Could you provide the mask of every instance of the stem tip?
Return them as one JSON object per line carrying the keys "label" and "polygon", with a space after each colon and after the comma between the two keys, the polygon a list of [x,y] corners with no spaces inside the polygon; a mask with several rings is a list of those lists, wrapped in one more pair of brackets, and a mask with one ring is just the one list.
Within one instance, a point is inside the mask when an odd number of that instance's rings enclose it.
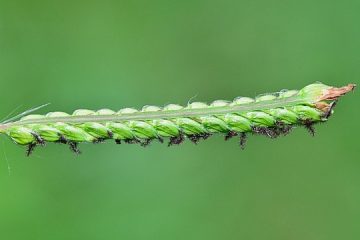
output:
{"label": "stem tip", "polygon": [[337,87],[333,87],[326,89],[323,93],[321,97],[320,95],[319,101],[330,100],[336,100],[340,97],[352,91],[356,88],[356,84],[349,84],[346,86],[338,88]]}

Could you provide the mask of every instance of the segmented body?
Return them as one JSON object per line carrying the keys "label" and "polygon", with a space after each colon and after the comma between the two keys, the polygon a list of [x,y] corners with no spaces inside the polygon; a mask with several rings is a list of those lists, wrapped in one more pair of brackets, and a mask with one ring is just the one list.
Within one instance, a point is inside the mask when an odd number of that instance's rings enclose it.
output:
{"label": "segmented body", "polygon": [[168,146],[180,144],[187,138],[196,143],[201,139],[205,139],[216,133],[224,134],[226,140],[235,136],[240,136],[240,145],[244,146],[246,133],[252,133],[261,134],[273,138],[289,133],[293,126],[302,125],[309,129],[313,133],[312,124],[326,121],[331,114],[336,99],[318,99],[317,92],[331,87],[321,84],[312,84],[299,91],[295,90],[263,95],[256,98],[239,97],[231,101],[218,100],[208,104],[200,102],[189,103],[186,107],[175,104],[170,104],[162,108],[155,106],[146,106],[139,110],[132,108],[125,108],[118,111],[103,109],[96,111],[81,109],[69,114],[62,112],[52,112],[45,115],[29,115],[22,118],[18,121],[0,125],[0,133],[6,134],[16,143],[22,145],[28,145],[28,156],[36,145],[43,145],[47,142],[55,142],[68,144],[73,151],[78,153],[77,144],[83,142],[97,143],[111,138],[117,143],[138,143],[145,147],[153,140],[158,140],[162,143],[164,138],[169,138]]}

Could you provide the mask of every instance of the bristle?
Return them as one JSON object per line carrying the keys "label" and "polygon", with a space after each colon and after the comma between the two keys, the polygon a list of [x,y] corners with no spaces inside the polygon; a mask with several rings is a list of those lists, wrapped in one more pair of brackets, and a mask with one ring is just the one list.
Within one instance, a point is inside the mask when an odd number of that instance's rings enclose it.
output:
{"label": "bristle", "polygon": [[204,133],[200,135],[202,136],[201,137],[205,140],[212,136],[212,134],[208,133]]}
{"label": "bristle", "polygon": [[93,142],[95,144],[104,143],[105,141],[105,139],[103,138],[96,138],[98,139],[94,139]]}
{"label": "bristle", "polygon": [[239,141],[241,149],[245,149],[245,146],[247,139],[246,133],[242,132],[241,134],[240,132],[240,143]]}
{"label": "bristle", "polygon": [[315,133],[314,122],[313,122],[309,120],[305,120],[303,123],[303,125],[308,131],[311,136],[315,136]]}
{"label": "bristle", "polygon": [[59,143],[63,144],[67,144],[68,142],[68,141],[65,137],[64,135],[60,135],[58,142]]}
{"label": "bristle", "polygon": [[81,152],[78,147],[78,144],[79,143],[70,141],[68,142],[70,150],[76,154],[81,154]]}
{"label": "bristle", "polygon": [[192,141],[195,145],[196,144],[202,139],[205,140],[212,135],[208,133],[204,133],[202,134],[195,134],[186,136],[190,139],[188,140]]}
{"label": "bristle", "polygon": [[32,136],[33,135],[35,139],[37,144],[43,146],[45,145],[45,142],[43,138],[40,138],[42,137],[37,134],[38,133],[32,132]]}
{"label": "bristle", "polygon": [[137,139],[135,138],[133,139],[125,139],[124,142],[128,144],[137,144],[141,142]]}
{"label": "bristle", "polygon": [[107,133],[109,138],[112,139],[114,135],[112,131],[110,130],[108,130]]}
{"label": "bristle", "polygon": [[225,136],[225,141],[226,141],[238,135],[238,133],[234,131],[229,131]]}
{"label": "bristle", "polygon": [[170,139],[168,145],[168,146],[177,145],[181,144],[185,139],[183,134],[180,133],[180,135],[175,137],[170,137]]}
{"label": "bristle", "polygon": [[280,121],[277,121],[276,124],[276,130],[277,130],[279,135],[281,135],[285,136],[291,132],[292,128],[292,126],[284,123]]}
{"label": "bristle", "polygon": [[140,144],[142,147],[146,147],[154,140],[149,138],[148,139],[144,139]]}
{"label": "bristle", "polygon": [[329,108],[324,115],[324,118],[327,119],[332,115],[332,112],[334,108],[337,104],[337,101],[333,101],[335,102],[330,103],[330,107]]}
{"label": "bristle", "polygon": [[256,127],[252,127],[253,133],[254,133],[258,134],[263,135],[270,138],[275,138],[279,136],[278,132],[272,127],[254,126]]}
{"label": "bristle", "polygon": [[26,153],[26,157],[27,155],[28,157],[32,154],[34,150],[37,145],[36,143],[30,143],[27,147]]}

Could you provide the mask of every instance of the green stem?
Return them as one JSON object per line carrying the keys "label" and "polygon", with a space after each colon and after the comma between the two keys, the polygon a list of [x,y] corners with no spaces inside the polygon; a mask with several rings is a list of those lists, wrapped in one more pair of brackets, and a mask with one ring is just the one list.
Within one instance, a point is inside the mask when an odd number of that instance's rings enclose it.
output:
{"label": "green stem", "polygon": [[194,117],[232,113],[240,113],[274,108],[295,106],[299,104],[304,103],[304,99],[297,96],[286,98],[266,101],[249,103],[242,105],[203,108],[195,109],[185,109],[165,111],[149,112],[139,112],[120,115],[98,115],[76,116],[57,117],[34,119],[22,120],[4,125],[0,125],[0,129],[5,129],[12,126],[16,126],[34,124],[46,124],[59,122],[68,123],[100,122],[118,122],[136,120],[142,121],[143,120],[164,119],[168,119],[180,117]]}

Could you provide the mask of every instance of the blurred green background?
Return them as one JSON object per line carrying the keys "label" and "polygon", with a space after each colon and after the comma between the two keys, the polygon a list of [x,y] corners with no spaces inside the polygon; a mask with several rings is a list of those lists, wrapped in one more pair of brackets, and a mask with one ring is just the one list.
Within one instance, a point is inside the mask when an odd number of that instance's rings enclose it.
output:
{"label": "blurred green background", "polygon": [[[4,136],[0,140],[0,239],[274,239],[360,239],[360,221],[359,100],[359,92],[355,92],[342,100],[328,123],[317,126],[317,135],[312,139],[304,129],[296,129],[289,137],[272,140],[257,136],[251,137],[245,151],[241,151],[236,140],[225,142],[221,136],[214,137],[196,146],[188,142],[178,147],[169,148],[157,143],[147,148],[129,145],[118,146],[112,143],[80,146],[84,154],[76,157],[64,146],[50,144],[45,148],[39,148],[32,157],[26,159],[23,148],[15,145]],[[338,86],[358,81],[360,73],[360,1],[200,1],[38,1],[0,0],[0,115],[4,117],[20,105],[19,111],[48,102],[53,103],[39,113],[58,110],[70,112],[78,108],[105,108],[140,107],[146,104],[163,105],[169,103],[186,104],[189,99],[208,102],[217,99],[231,99],[240,95],[249,96],[285,88],[297,89],[316,81]]]}

